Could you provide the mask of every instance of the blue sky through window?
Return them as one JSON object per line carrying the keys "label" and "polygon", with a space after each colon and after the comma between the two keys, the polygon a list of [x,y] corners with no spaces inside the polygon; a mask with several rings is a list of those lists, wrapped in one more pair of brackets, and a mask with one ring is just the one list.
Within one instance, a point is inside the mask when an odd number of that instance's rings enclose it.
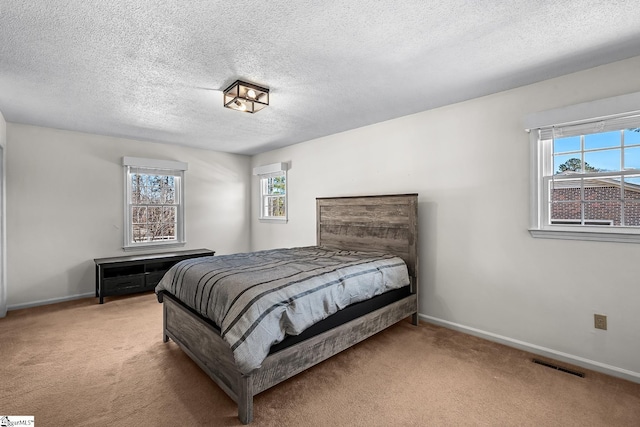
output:
{"label": "blue sky through window", "polygon": [[[584,135],[584,160],[588,165],[603,171],[614,171],[622,169],[640,169],[640,133],[632,130],[624,130],[624,151],[620,148],[622,143],[620,131],[606,132]],[[559,166],[573,158],[581,159],[581,148],[580,135],[554,139],[554,173],[558,172]],[[624,165],[621,165],[622,155],[624,153]]]}

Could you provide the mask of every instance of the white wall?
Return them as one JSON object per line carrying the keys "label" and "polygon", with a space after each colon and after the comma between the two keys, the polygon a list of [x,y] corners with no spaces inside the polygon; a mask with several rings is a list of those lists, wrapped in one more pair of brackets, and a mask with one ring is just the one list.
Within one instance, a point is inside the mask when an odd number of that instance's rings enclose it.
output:
{"label": "white wall", "polygon": [[187,249],[210,248],[220,254],[246,251],[249,247],[249,229],[250,157],[161,144],[116,138],[7,123],[7,237],[8,303],[10,309],[44,301],[64,299],[95,292],[94,258],[123,255],[123,178],[122,156],[146,157],[187,162],[189,167],[185,175],[185,209]]}
{"label": "white wall", "polygon": [[7,291],[6,282],[7,278],[6,267],[6,186],[5,180],[6,170],[6,122],[1,111],[0,113],[0,174],[0,318],[5,316],[7,311]]}
{"label": "white wall", "polygon": [[[252,166],[289,161],[289,224],[258,223],[256,205],[252,207],[252,249],[315,244],[315,197],[419,192],[420,240],[420,311],[428,320],[640,382],[640,287],[637,260],[640,255],[640,245],[630,244],[533,239],[529,234],[529,140],[521,121],[528,113],[639,91],[640,57],[627,60],[497,94],[377,124],[254,156]],[[593,313],[607,314],[609,331],[594,330]],[[257,200],[257,178],[252,180],[252,200]]]}

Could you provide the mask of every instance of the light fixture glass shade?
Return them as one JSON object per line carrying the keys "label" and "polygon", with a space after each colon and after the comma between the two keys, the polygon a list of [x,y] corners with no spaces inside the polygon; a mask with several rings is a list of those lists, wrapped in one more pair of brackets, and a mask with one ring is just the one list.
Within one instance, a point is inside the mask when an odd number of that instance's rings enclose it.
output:
{"label": "light fixture glass shade", "polygon": [[237,80],[226,89],[223,91],[224,95],[224,107],[240,111],[252,113],[259,111],[269,105],[269,89],[239,80]]}

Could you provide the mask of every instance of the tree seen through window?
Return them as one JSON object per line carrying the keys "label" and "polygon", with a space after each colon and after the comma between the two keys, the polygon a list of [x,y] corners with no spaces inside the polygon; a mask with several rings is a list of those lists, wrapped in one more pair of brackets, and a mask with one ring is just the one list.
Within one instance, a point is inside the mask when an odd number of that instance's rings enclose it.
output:
{"label": "tree seen through window", "polygon": [[132,173],[131,178],[131,192],[132,238],[134,242],[147,242],[176,240],[177,222],[176,183],[176,177],[168,175],[159,175],[139,173]]}

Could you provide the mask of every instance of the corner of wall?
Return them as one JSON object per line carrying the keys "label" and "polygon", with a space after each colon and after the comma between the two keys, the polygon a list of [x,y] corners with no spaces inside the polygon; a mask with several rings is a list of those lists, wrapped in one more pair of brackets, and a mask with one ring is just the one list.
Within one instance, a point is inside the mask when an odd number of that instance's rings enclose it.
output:
{"label": "corner of wall", "polygon": [[7,310],[6,255],[6,183],[5,185],[6,167],[5,154],[7,133],[6,130],[6,122],[0,110],[0,318],[5,317]]}

